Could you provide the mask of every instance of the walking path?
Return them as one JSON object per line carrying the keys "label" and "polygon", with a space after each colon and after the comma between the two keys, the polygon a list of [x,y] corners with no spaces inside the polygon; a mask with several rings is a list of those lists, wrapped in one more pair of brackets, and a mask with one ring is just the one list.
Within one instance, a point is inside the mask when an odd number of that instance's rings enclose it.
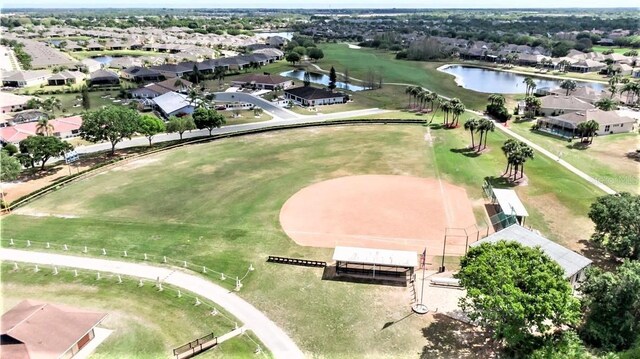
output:
{"label": "walking path", "polygon": [[2,248],[0,252],[0,261],[12,261],[64,267],[68,267],[112,273],[147,279],[155,281],[159,278],[164,282],[191,292],[218,304],[244,324],[244,328],[253,332],[273,354],[277,358],[304,358],[303,353],[285,332],[262,313],[253,306],[235,294],[196,275],[183,272],[173,268],[155,266],[144,264],[56,254]]}

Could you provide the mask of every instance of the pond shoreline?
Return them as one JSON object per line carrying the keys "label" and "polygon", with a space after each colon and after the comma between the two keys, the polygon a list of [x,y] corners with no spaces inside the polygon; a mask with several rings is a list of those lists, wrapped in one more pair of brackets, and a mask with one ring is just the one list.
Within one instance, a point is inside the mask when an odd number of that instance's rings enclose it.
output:
{"label": "pond shoreline", "polygon": [[461,62],[454,62],[447,64],[443,65],[437,68],[438,71],[445,72],[444,70],[448,67],[458,65],[462,66],[479,68],[484,69],[497,71],[511,73],[528,76],[548,79],[561,80],[573,80],[577,82],[585,82],[601,84],[608,85],[608,81],[598,80],[591,80],[567,76],[562,76],[547,74],[535,73],[525,72],[527,71],[512,70],[480,64],[475,63]]}

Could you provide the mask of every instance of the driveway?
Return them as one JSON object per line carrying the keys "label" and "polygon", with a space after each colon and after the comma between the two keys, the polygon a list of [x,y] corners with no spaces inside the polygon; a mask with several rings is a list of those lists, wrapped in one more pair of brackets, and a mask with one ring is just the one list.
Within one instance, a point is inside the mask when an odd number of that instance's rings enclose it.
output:
{"label": "driveway", "polygon": [[302,116],[290,111],[279,107],[272,104],[268,101],[262,98],[249,94],[238,92],[216,92],[215,97],[216,101],[233,102],[238,101],[252,104],[263,109],[266,112],[277,118],[284,119],[293,119]]}

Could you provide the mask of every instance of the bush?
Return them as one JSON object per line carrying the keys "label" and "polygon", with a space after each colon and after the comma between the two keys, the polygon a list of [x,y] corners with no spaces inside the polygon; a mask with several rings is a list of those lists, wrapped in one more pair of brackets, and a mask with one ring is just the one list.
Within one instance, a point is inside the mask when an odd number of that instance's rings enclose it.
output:
{"label": "bush", "polygon": [[489,104],[486,108],[486,112],[490,115],[495,118],[500,122],[504,122],[508,121],[511,117],[507,109],[504,105]]}

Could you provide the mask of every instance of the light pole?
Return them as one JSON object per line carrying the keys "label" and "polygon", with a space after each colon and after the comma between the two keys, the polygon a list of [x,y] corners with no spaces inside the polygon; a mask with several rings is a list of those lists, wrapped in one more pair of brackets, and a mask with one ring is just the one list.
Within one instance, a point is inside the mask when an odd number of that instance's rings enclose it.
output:
{"label": "light pole", "polygon": [[422,264],[423,274],[421,288],[420,302],[413,305],[412,308],[413,311],[418,314],[425,314],[428,312],[428,308],[424,303],[424,287],[426,276],[426,247],[425,249],[422,258]]}

